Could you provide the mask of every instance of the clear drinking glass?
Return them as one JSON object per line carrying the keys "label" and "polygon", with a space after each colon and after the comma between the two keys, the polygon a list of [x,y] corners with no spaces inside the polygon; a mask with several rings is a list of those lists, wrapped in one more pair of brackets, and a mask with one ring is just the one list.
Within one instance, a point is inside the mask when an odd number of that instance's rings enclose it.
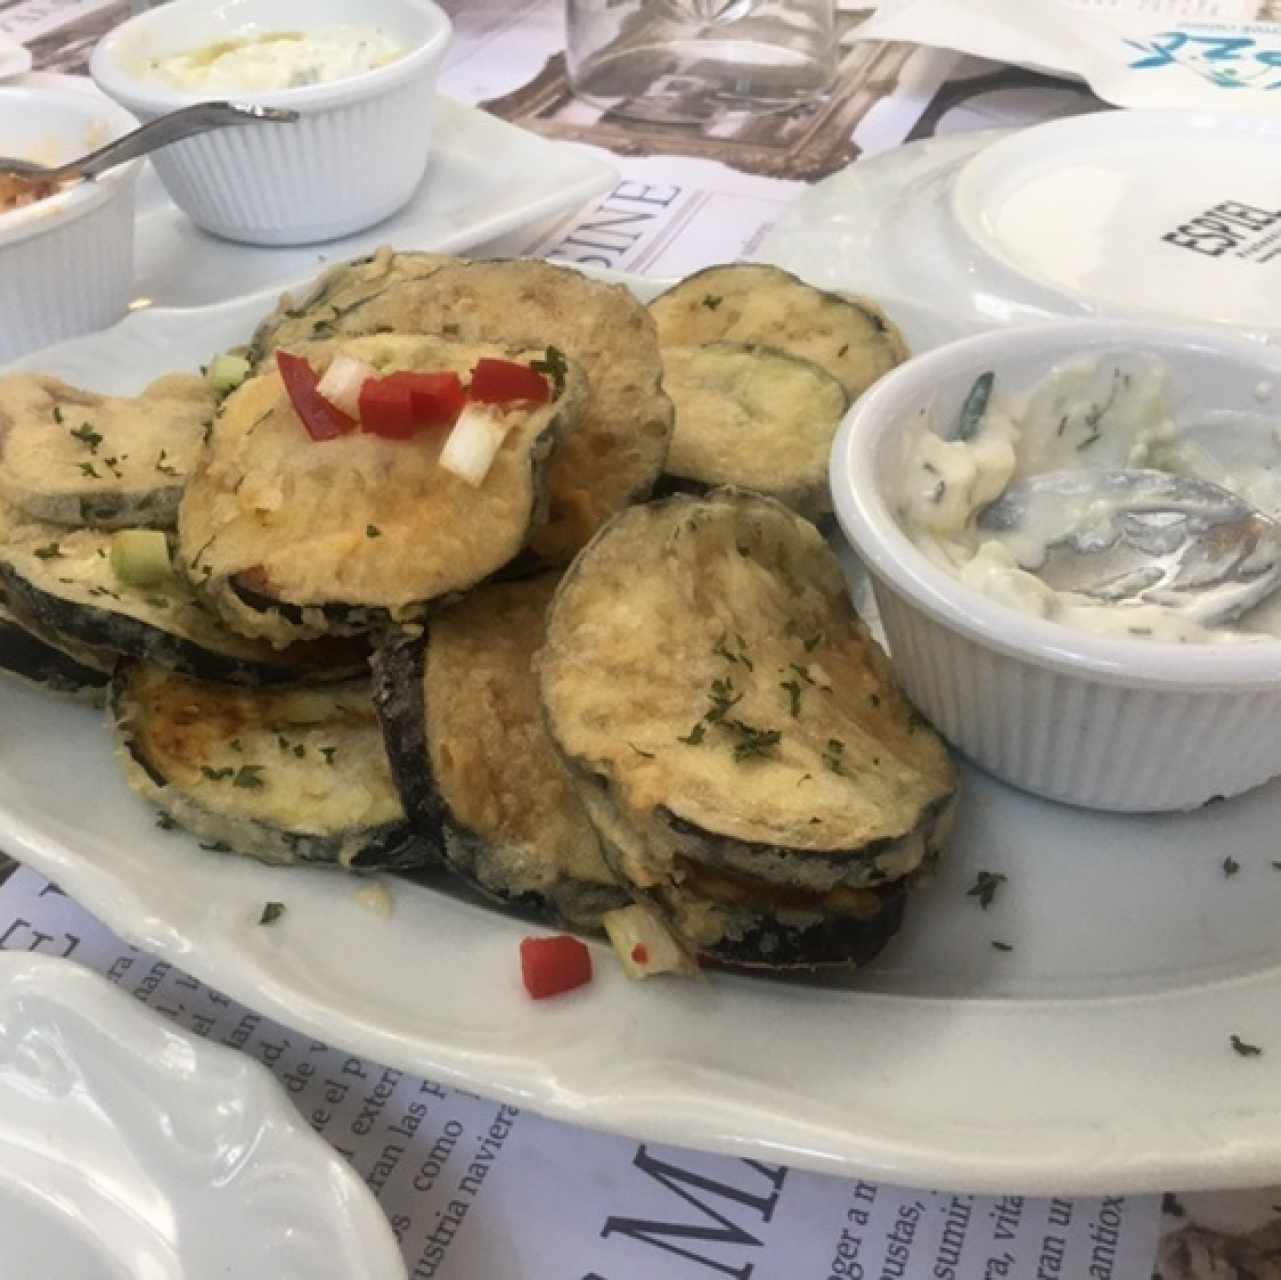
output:
{"label": "clear drinking glass", "polygon": [[780,111],[804,104],[823,94],[833,81],[836,59],[832,0],[566,0],[568,72],[576,95],[627,117],[659,123],[695,123],[733,111]]}

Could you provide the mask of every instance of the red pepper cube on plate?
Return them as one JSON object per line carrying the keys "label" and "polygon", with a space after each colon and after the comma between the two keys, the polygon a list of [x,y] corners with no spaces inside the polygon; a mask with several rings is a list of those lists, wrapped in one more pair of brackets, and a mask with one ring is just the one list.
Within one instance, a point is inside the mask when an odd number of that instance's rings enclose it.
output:
{"label": "red pepper cube on plate", "polygon": [[291,404],[312,439],[321,442],[336,438],[353,430],[356,425],[355,421],[335,407],[317,391],[319,377],[305,358],[279,350],[276,354],[277,367]]}
{"label": "red pepper cube on plate", "polygon": [[461,380],[455,372],[421,373],[412,375],[411,401],[416,421],[423,426],[452,426],[465,406],[466,398]]}
{"label": "red pepper cube on plate", "polygon": [[369,378],[362,386],[359,397],[360,426],[363,432],[394,439],[411,438],[417,425],[413,404],[413,373],[394,373],[381,378]]}
{"label": "red pepper cube on plate", "polygon": [[560,994],[585,984],[591,980],[592,970],[590,951],[582,941],[569,935],[558,935],[554,937],[521,939],[520,950],[522,975],[526,989],[532,998],[540,999]]}
{"label": "red pepper cube on plate", "polygon": [[523,364],[484,356],[477,363],[472,372],[469,390],[471,400],[483,403],[507,403],[517,401],[525,401],[537,404],[546,403],[550,398],[550,390],[547,381],[538,372]]}

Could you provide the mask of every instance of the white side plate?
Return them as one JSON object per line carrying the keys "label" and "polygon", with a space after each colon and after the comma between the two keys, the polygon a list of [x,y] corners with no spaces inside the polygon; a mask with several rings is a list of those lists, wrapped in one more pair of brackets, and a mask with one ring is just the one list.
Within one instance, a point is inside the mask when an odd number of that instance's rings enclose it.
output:
{"label": "white side plate", "polygon": [[[1276,1107],[1275,1062],[1281,1056],[1280,877],[1281,784],[1187,815],[1147,818],[1087,814],[1029,798],[969,770],[956,845],[935,886],[912,902],[904,932],[869,971],[828,984],[715,974],[706,982],[627,982],[603,946],[591,986],[555,1001],[531,1003],[520,986],[517,946],[530,927],[461,898],[388,877],[395,913],[385,920],[357,902],[358,880],[324,872],[278,869],[198,850],[193,839],[156,829],[153,813],[129,794],[98,715],[9,683],[0,692],[0,847],[38,868],[128,938],[283,1022],[379,1061],[576,1122],[648,1138],[907,1184],[1035,1194],[1260,1185],[1281,1180],[1281,1111]],[[104,391],[125,391],[246,337],[271,300],[263,295],[200,310],[141,312],[107,333],[49,350],[24,362]],[[980,868],[1009,876],[989,910],[965,894]],[[256,924],[265,901],[284,901],[288,912],[269,930]],[[1263,1057],[1241,1058],[1229,1047],[1230,1034],[1266,1048]],[[1241,865],[1231,878],[1221,868],[1227,856]],[[633,282],[648,297],[657,282]]]}
{"label": "white side plate", "polygon": [[344,1160],[306,1126],[268,1070],[244,1055],[176,1030],[106,980],[69,961],[18,953],[0,953],[0,1253],[0,1277],[73,1276],[78,1280],[119,1280],[144,1275],[155,1280],[225,1280],[226,1276],[288,1280],[404,1280],[404,1264],[390,1226],[368,1190]]}

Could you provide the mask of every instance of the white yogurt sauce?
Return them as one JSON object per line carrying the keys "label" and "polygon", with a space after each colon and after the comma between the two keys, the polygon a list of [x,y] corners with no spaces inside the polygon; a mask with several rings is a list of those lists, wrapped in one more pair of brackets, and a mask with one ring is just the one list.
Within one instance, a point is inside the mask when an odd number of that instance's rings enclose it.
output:
{"label": "white yogurt sauce", "polygon": [[[1250,413],[1220,412],[1183,425],[1174,420],[1169,369],[1154,357],[1128,355],[1072,361],[1056,368],[1029,392],[1018,396],[994,394],[976,432],[967,441],[945,440],[926,410],[905,434],[894,504],[901,527],[930,560],[985,596],[1024,613],[1097,633],[1184,643],[1255,643],[1281,639],[1281,598],[1272,597],[1230,626],[1206,628],[1167,606],[1143,602],[1103,603],[1078,593],[1054,589],[1033,570],[1044,563],[1063,511],[1050,522],[1026,519],[1017,534],[994,535],[977,526],[978,515],[1014,481],[1050,471],[1138,467],[1206,480],[1232,492],[1266,514],[1281,519],[1281,421]],[[1066,512],[1078,528],[1109,515],[1109,504],[1096,500]]]}
{"label": "white yogurt sauce", "polygon": [[366,72],[391,62],[406,52],[403,45],[377,28],[332,23],[306,32],[272,32],[259,35],[236,36],[195,50],[152,60],[147,66],[146,77],[180,90],[222,95],[255,91],[273,91],[334,81]]}

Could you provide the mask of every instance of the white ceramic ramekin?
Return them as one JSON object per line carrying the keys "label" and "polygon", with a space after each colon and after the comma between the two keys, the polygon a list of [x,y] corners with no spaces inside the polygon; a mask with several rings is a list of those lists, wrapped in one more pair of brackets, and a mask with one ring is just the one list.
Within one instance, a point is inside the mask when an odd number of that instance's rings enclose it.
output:
{"label": "white ceramic ramekin", "polygon": [[436,77],[452,32],[448,18],[432,0],[174,0],[138,15],[108,34],[93,51],[91,73],[101,89],[145,121],[208,96],[178,91],[143,76],[149,59],[200,49],[235,35],[306,29],[337,23],[378,27],[403,44],[408,52],[383,67],[333,82],[241,95],[237,100],[298,110],[298,123],[223,129],[175,144],[153,155],[153,162],[172,199],[202,228],[229,239],[267,245],[311,243],[348,235],[388,217],[410,200],[424,175],[428,159]]}
{"label": "white ceramic ramekin", "polygon": [[851,410],[834,441],[830,477],[837,519],[872,576],[874,591],[896,668],[910,697],[956,747],[987,771],[1024,789],[1071,804],[1117,811],[1178,810],[1239,793],[1281,773],[1281,645],[1186,645],[1108,638],[1023,614],[978,594],[934,565],[903,533],[892,510],[892,477],[901,457],[903,430],[919,410],[929,407],[941,422],[954,419],[977,374],[992,369],[1005,390],[1026,389],[1062,360],[1088,352],[1145,351],[1162,359],[1171,367],[1177,420],[1196,420],[1210,408],[1281,414],[1281,351],[1219,334],[1122,322],[1080,320],[1029,326],[970,337],[911,360],[877,383]]}
{"label": "white ceramic ramekin", "polygon": [[[143,161],[135,160],[110,171],[95,181],[76,184],[45,200],[0,215],[0,363],[53,342],[108,326],[124,314],[129,300],[133,266],[134,184]],[[68,161],[138,126],[138,121],[123,109],[96,94],[23,86],[0,86],[3,152],[48,163]]]}

